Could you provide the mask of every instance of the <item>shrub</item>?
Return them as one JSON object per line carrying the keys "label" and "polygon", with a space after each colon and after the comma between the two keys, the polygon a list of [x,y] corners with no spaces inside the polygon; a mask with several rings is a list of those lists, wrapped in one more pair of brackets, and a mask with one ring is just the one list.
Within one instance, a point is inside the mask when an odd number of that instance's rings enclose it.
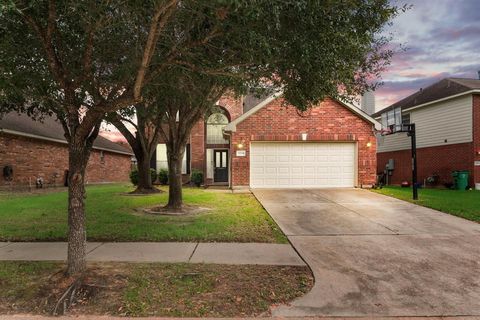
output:
{"label": "shrub", "polygon": [[132,184],[136,186],[137,184],[138,186],[138,171],[137,169],[133,169],[130,173],[129,177]]}
{"label": "shrub", "polygon": [[[138,185],[138,171],[139,170],[135,169],[130,172],[130,180],[133,185]],[[157,178],[157,174],[155,170],[154,169],[150,169],[150,171],[152,183],[156,181]]]}
{"label": "shrub", "polygon": [[203,172],[197,170],[193,170],[191,174],[191,182],[195,184],[198,187],[202,184],[203,180]]}
{"label": "shrub", "polygon": [[160,184],[165,185],[169,184],[168,183],[168,170],[166,169],[160,169],[160,171],[158,173],[158,177]]}
{"label": "shrub", "polygon": [[153,184],[157,179],[157,174],[156,170],[151,168],[150,170],[151,180]]}

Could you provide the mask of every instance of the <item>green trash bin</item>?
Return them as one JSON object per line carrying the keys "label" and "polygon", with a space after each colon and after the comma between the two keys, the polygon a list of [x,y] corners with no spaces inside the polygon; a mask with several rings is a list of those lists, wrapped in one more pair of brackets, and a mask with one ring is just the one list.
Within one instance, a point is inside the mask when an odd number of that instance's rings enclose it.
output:
{"label": "green trash bin", "polygon": [[451,173],[454,180],[454,188],[457,190],[466,190],[468,186],[469,175],[469,171],[455,171]]}

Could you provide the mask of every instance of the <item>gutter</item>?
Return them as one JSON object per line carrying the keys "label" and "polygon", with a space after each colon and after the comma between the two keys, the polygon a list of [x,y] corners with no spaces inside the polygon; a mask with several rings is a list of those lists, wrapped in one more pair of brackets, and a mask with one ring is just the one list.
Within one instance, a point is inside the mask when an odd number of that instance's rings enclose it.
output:
{"label": "gutter", "polygon": [[[449,96],[439,99],[428,102],[418,105],[407,108],[402,110],[402,112],[406,111],[405,112],[413,110],[427,106],[433,104],[441,102],[460,97],[465,95],[474,94],[480,94],[480,90],[478,89],[474,89],[472,90],[466,91],[455,95]],[[388,107],[378,111],[382,113],[389,111],[389,107]],[[381,119],[381,113],[379,116],[375,117],[375,119]]]}
{"label": "gutter", "polygon": [[[59,143],[66,144],[68,144],[68,142],[64,140],[46,137],[22,132],[13,130],[0,128],[0,133],[4,133],[14,135],[30,138]],[[124,152],[107,148],[98,147],[96,146],[92,146],[92,149],[100,150],[120,154],[132,156],[134,154],[132,153]]]}

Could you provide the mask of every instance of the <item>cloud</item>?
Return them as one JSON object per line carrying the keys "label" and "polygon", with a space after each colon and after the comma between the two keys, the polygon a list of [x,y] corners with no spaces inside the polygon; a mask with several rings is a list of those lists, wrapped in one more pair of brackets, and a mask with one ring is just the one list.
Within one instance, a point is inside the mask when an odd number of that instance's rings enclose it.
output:
{"label": "cloud", "polygon": [[480,68],[480,26],[478,22],[480,18],[480,1],[476,0],[398,0],[391,2],[397,5],[412,4],[412,8],[405,13],[398,16],[394,21],[388,32],[393,34],[394,40],[391,45],[394,48],[405,47],[404,51],[397,52],[392,59],[391,65],[382,76],[384,83],[376,92],[377,110],[381,109],[420,89],[446,77],[454,77],[477,78],[477,72]]}

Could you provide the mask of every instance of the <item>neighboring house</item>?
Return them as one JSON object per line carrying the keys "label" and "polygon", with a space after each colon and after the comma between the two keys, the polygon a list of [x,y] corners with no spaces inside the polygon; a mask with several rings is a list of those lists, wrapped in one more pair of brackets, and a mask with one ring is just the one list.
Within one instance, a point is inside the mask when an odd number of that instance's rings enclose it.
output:
{"label": "neighboring house", "polygon": [[[418,173],[418,179],[421,183],[429,177],[436,177],[439,184],[449,183],[453,180],[451,174],[453,170],[468,170],[470,174],[470,186],[480,182],[480,80],[472,79],[446,78],[405,98],[373,115],[376,119],[381,120],[383,126],[415,123],[416,129]],[[403,181],[411,181],[411,144],[410,139],[405,132],[379,137],[377,162],[379,174],[384,171],[390,158],[394,160],[394,168],[389,179],[392,184],[399,184]]]}
{"label": "neighboring house", "polygon": [[[0,119],[0,165],[3,174],[0,178],[0,187],[7,187],[22,188],[30,186],[35,188],[37,179],[42,179],[44,186],[64,186],[68,167],[68,152],[67,143],[64,136],[62,125],[51,117],[45,118],[42,122],[34,121],[27,116],[10,113]],[[88,164],[85,182],[90,183],[122,182],[128,181],[131,168],[132,151],[100,136],[95,140]],[[12,169],[13,176],[6,178],[5,173],[7,166]]]}
{"label": "neighboring house", "polygon": [[[269,187],[278,188],[370,186],[376,182],[376,151],[375,128],[380,130],[380,124],[360,109],[331,99],[325,101],[303,113],[292,106],[285,105],[283,98],[274,96],[261,99],[248,96],[239,99],[224,97],[218,101],[218,110],[201,121],[193,128],[187,148],[184,161],[184,174],[188,175],[192,169],[204,172],[206,185],[224,185],[234,187]],[[160,143],[152,163],[154,168],[166,167],[166,157],[165,146]]]}

